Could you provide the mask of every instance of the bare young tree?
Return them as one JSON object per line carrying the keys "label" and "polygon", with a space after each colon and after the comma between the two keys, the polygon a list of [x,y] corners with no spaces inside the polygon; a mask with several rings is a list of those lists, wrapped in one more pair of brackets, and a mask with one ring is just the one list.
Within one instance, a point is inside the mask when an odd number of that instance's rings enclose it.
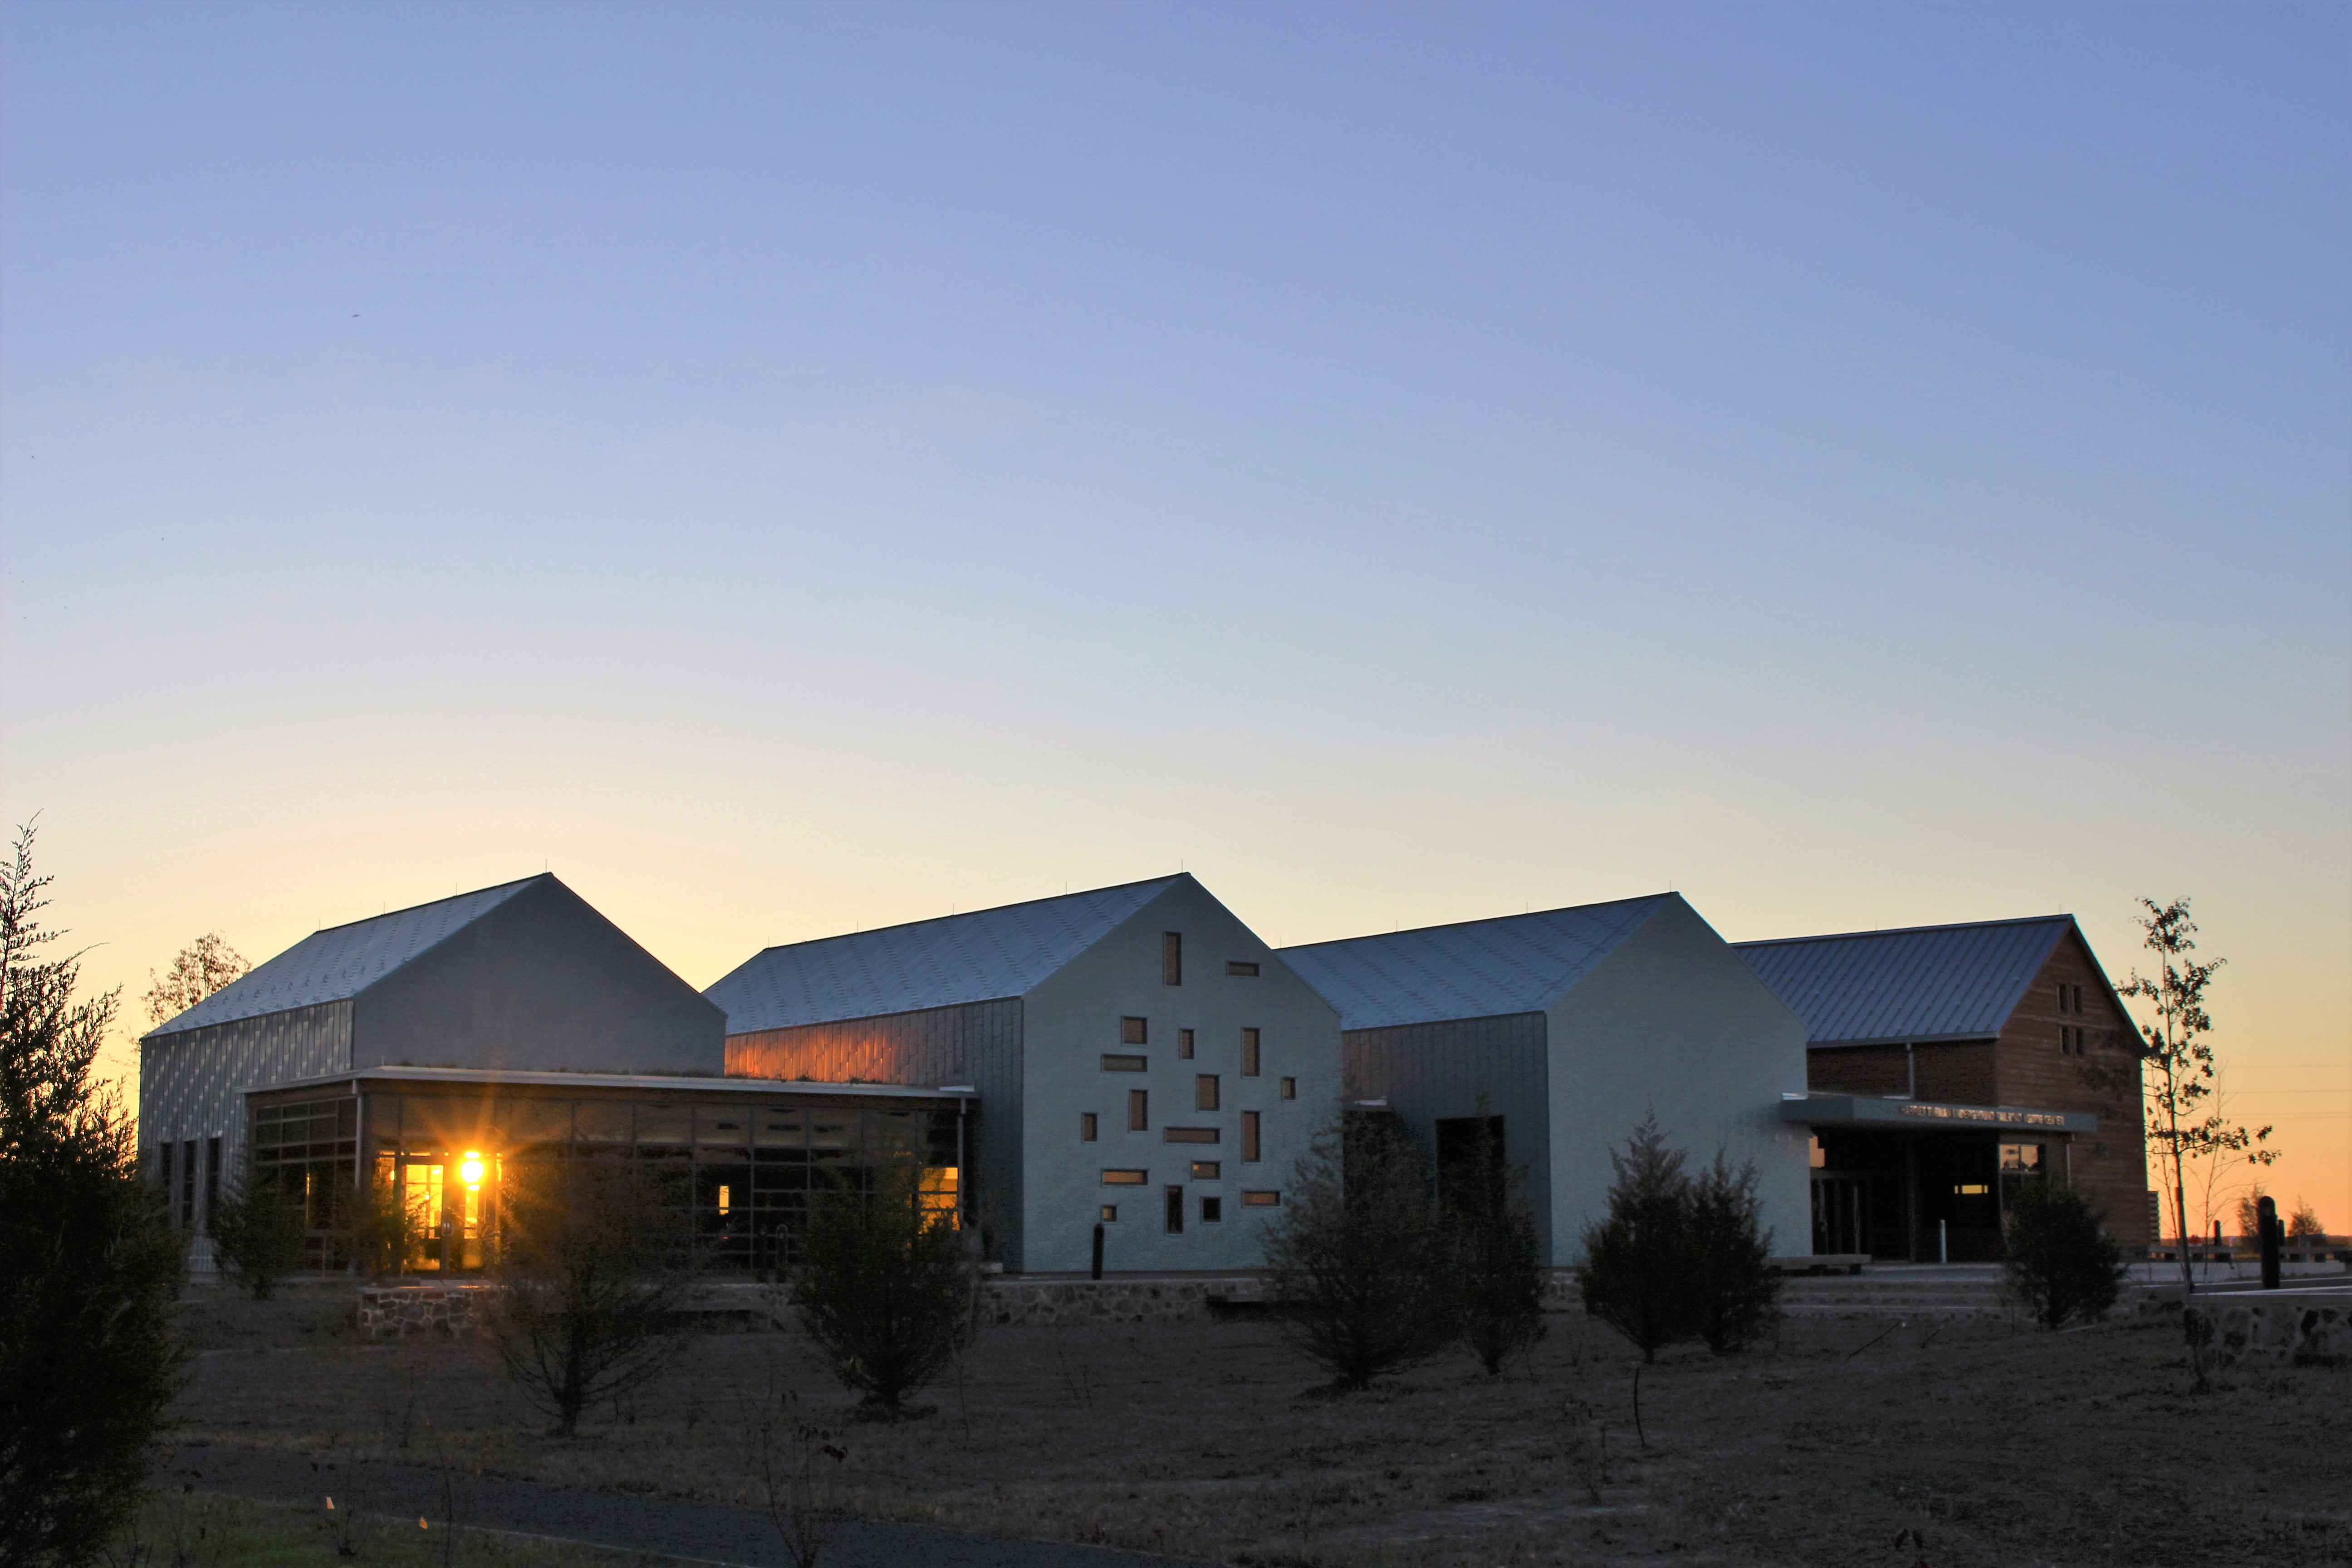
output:
{"label": "bare young tree", "polygon": [[[2145,1096],[2159,1174],[2174,1214],[2185,1292],[2194,1289],[2187,1219],[2190,1163],[2243,1158],[2256,1166],[2273,1163],[2279,1152],[2266,1145],[2273,1128],[2247,1129],[2223,1116],[2216,1099],[2215,1050],[2209,1037],[2213,1026],[2204,996],[2223,960],[2198,961],[2189,956],[2197,948],[2189,900],[2181,899],[2162,906],[2142,897],[2144,946],[2158,959],[2155,976],[2142,976],[2136,969],[2119,994],[2148,1003],[2154,1021],[2139,1021],[2137,1043],[2125,1042],[2133,1060],[2122,1072]],[[2114,1070],[2090,1069],[2095,1082],[2115,1077]]]}
{"label": "bare young tree", "polygon": [[160,1025],[183,1013],[250,972],[252,965],[226,943],[219,932],[211,931],[198,937],[174,957],[168,972],[160,977],[151,969],[151,984],[142,1000],[150,1024]]}
{"label": "bare young tree", "polygon": [[582,1413],[601,1400],[619,1398],[657,1377],[686,1347],[677,1321],[698,1271],[677,1195],[660,1176],[620,1162],[509,1165],[502,1184],[501,1226],[488,1318],[498,1355],[527,1396],[553,1417],[561,1436],[575,1436]]}
{"label": "bare young tree", "polygon": [[792,1296],[803,1326],[827,1355],[844,1385],[861,1393],[887,1419],[903,1415],[907,1398],[949,1370],[979,1327],[978,1282],[951,1210],[927,1203],[920,1157],[908,1151],[882,1159],[873,1169],[866,1191],[844,1187],[813,1194],[792,1277]]}
{"label": "bare young tree", "polygon": [[1339,1125],[1320,1133],[1296,1169],[1278,1219],[1268,1230],[1265,1249],[1270,1300],[1282,1310],[1281,1329],[1293,1348],[1331,1373],[1335,1389],[1363,1390],[1378,1375],[1404,1369],[1433,1355],[1454,1338],[1456,1302],[1426,1163],[1407,1131],[1390,1116],[1348,1111]]}

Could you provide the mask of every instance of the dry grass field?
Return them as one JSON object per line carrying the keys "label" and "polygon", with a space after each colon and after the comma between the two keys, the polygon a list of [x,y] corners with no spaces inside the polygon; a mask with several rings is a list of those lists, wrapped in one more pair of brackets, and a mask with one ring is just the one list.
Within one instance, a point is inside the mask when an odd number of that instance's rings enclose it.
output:
{"label": "dry grass field", "polygon": [[2192,1396],[2178,1339],[2158,1327],[2112,1326],[2053,1335],[1989,1321],[1792,1317],[1773,1346],[1732,1358],[1677,1349],[1644,1374],[1639,1434],[1631,1400],[1636,1357],[1596,1323],[1560,1315],[1535,1352],[1496,1380],[1458,1353],[1354,1395],[1331,1398],[1263,1321],[1118,1329],[992,1328],[917,1421],[866,1422],[795,1333],[738,1331],[701,1336],[668,1378],[562,1442],[510,1389],[484,1347],[443,1340],[370,1345],[348,1329],[348,1295],[259,1304],[207,1298],[186,1308],[203,1351],[178,1411],[182,1439],[419,1462],[454,1457],[469,1469],[586,1486],[757,1501],[749,1429],[772,1407],[827,1426],[850,1457],[836,1467],[844,1503],[862,1515],[1142,1549],[1233,1564],[1577,1564],[1603,1563],[1850,1564],[2307,1564],[2352,1563],[2352,1370],[2322,1367],[2224,1373],[2212,1393]]}

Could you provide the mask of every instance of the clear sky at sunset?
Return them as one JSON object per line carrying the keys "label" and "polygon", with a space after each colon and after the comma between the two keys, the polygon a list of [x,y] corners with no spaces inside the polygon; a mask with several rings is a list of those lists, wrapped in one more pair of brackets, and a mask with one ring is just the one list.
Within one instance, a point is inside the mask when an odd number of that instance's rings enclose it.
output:
{"label": "clear sky at sunset", "polygon": [[91,979],[129,989],[208,928],[259,961],[316,928],[550,868],[698,986],[766,944],[1187,868],[1277,943],[1678,889],[1730,939],[2073,910],[2118,980],[2135,961],[2134,895],[2189,896],[2223,971],[2213,994],[2232,1112],[2278,1126],[2273,1189],[2352,1227],[2352,12],[2338,5],[47,5],[0,9],[0,807],[41,820],[41,856]]}

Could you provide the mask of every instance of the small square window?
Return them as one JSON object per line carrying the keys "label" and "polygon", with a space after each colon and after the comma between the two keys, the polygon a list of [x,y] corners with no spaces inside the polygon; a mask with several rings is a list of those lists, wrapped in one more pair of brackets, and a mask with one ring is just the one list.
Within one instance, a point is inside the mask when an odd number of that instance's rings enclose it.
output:
{"label": "small square window", "polygon": [[1120,1021],[1120,1044],[1130,1046],[1139,1046],[1148,1043],[1148,1019],[1141,1016],[1123,1016]]}
{"label": "small square window", "polygon": [[1278,1191],[1265,1190],[1245,1190],[1242,1194],[1243,1206],[1278,1206],[1280,1199]]}
{"label": "small square window", "polygon": [[1202,1196],[1200,1205],[1200,1217],[1203,1223],[1220,1223],[1222,1219],[1222,1201],[1220,1196]]}
{"label": "small square window", "polygon": [[1225,972],[1229,976],[1248,977],[1256,977],[1260,973],[1260,967],[1257,963],[1245,961],[1228,961],[1225,966]]}
{"label": "small square window", "polygon": [[1181,932],[1163,932],[1163,984],[1171,986],[1181,984],[1182,951],[1182,941]]}
{"label": "small square window", "polygon": [[1216,1110],[1220,1109],[1220,1079],[1218,1075],[1204,1075],[1196,1076],[1196,1109],[1203,1110]]}
{"label": "small square window", "polygon": [[1081,1140],[1085,1142],[1096,1142],[1098,1137],[1098,1114],[1089,1111],[1081,1114]]}
{"label": "small square window", "polygon": [[1280,1099],[1286,1100],[1295,1100],[1297,1097],[1297,1080],[1295,1077],[1285,1077],[1280,1079]]}
{"label": "small square window", "polygon": [[1129,1131],[1147,1131],[1149,1127],[1149,1091],[1142,1089],[1129,1091],[1128,1100],[1129,1115],[1128,1126]]}
{"label": "small square window", "polygon": [[1178,1037],[1178,1058],[1187,1060],[1193,1059],[1195,1055],[1195,1041],[1194,1031],[1190,1028],[1180,1028]]}
{"label": "small square window", "polygon": [[1192,1180],[1218,1180],[1221,1175],[1221,1163],[1214,1161],[1193,1161],[1191,1166],[1191,1175]]}
{"label": "small square window", "polygon": [[1099,1206],[1098,1215],[1099,1220],[1106,1223],[1112,1223],[1118,1220],[1118,1205],[1103,1205]]}

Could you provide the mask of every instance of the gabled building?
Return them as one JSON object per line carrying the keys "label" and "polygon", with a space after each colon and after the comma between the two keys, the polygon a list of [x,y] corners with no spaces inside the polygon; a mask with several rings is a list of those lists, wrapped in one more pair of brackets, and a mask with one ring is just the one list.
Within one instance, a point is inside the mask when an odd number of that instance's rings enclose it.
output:
{"label": "gabled building", "polygon": [[1383,1104],[1444,1162],[1475,1131],[1480,1095],[1500,1122],[1507,1158],[1530,1166],[1529,1187],[1547,1260],[1559,1267],[1580,1261],[1582,1226],[1603,1213],[1613,1175],[1610,1154],[1651,1113],[1671,1142],[1703,1164],[1717,1152],[1758,1163],[1764,1215],[1780,1254],[1804,1252],[1809,1233],[1803,1132],[1780,1120],[1780,1100],[1805,1086],[1805,1028],[1679,894],[1668,894],[1287,948],[1279,955],[1339,1010],[1348,1100]]}
{"label": "gabled building", "polygon": [[2132,1023],[2073,917],[2057,916],[1747,942],[1737,952],[1806,1024],[1808,1095],[1784,1110],[1811,1131],[1814,1251],[1926,1261],[1998,1258],[2006,1194],[2021,1182],[2045,1175],[2083,1188],[2105,1209],[2110,1232],[2127,1248],[2150,1242],[2150,1223]]}
{"label": "gabled building", "polygon": [[1255,1268],[1290,1168],[1339,1106],[1338,1013],[1192,877],[1181,875],[763,950],[705,993],[726,1015],[726,1070],[748,1078],[957,1088],[971,1096],[966,1222],[976,1220],[989,1255],[1015,1273],[1076,1273],[1091,1268],[1094,1227],[1102,1226],[1108,1270],[1223,1271]]}

